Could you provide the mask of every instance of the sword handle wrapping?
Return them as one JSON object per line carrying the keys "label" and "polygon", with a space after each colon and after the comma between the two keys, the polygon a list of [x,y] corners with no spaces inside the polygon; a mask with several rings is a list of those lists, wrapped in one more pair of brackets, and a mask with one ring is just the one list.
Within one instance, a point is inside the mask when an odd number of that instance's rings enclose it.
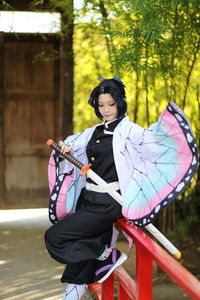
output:
{"label": "sword handle wrapping", "polygon": [[86,174],[87,174],[89,167],[90,169],[91,164],[90,164],[87,166],[86,166],[83,164],[72,155],[68,153],[63,154],[61,151],[61,147],[56,143],[53,140],[49,139],[46,143],[49,147],[53,149],[58,153],[60,154],[69,161],[77,167],[82,170],[82,172],[81,176],[85,175]]}

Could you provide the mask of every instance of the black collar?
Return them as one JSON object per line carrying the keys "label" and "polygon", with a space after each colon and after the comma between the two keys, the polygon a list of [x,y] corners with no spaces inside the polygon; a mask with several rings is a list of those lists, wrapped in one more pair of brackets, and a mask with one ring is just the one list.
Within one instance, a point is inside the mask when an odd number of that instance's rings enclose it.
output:
{"label": "black collar", "polygon": [[107,122],[104,123],[103,126],[104,124],[104,129],[107,131],[109,131],[113,132],[115,128],[120,122],[123,118],[124,117],[116,119],[115,119],[111,121]]}

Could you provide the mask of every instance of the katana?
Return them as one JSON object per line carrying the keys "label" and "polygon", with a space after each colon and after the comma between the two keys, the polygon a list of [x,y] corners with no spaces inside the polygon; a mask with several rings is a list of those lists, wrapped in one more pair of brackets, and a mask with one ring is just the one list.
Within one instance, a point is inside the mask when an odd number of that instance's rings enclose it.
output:
{"label": "katana", "polygon": [[[50,139],[46,142],[49,147],[53,149],[58,153],[60,154],[69,161],[82,171],[82,172],[81,176],[86,175],[91,179],[98,185],[104,185],[104,187],[107,183],[98,175],[90,168],[91,164],[91,163],[87,166],[82,163],[75,158],[74,156],[69,153],[67,153],[63,154],[61,151],[61,147],[57,144],[51,139]],[[171,254],[177,259],[181,259],[181,252],[163,235],[153,224],[149,224],[143,227],[148,230]],[[121,205],[123,204],[123,199],[121,195],[116,191],[112,192],[107,193],[111,196]]]}

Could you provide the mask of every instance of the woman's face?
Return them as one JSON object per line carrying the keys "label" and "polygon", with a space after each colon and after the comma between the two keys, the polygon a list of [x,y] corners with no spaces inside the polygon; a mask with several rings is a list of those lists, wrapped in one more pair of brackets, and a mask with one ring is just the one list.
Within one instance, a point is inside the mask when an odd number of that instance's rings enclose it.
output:
{"label": "woman's face", "polygon": [[117,118],[118,112],[117,106],[115,101],[111,95],[107,93],[108,94],[100,94],[98,101],[98,109],[100,113],[106,121],[111,121]]}

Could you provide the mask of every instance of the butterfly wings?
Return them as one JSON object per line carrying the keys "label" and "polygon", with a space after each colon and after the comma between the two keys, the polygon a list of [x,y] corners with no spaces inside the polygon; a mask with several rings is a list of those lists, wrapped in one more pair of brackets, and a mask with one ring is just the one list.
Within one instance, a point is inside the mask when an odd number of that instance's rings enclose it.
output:
{"label": "butterfly wings", "polygon": [[135,166],[132,175],[128,188],[124,196],[122,212],[125,217],[134,221],[137,226],[145,226],[153,221],[161,210],[174,200],[183,189],[191,180],[195,172],[198,161],[198,154],[192,131],[189,122],[184,114],[178,106],[174,103],[170,102],[159,118],[158,122],[149,127],[149,129],[145,131],[143,141],[139,147],[140,157]]}
{"label": "butterfly wings", "polygon": [[48,177],[50,194],[49,205],[49,218],[52,223],[56,223],[62,219],[67,215],[71,214],[73,211],[74,199],[72,184],[73,174],[72,172],[67,174],[68,173],[59,174],[59,157],[57,153],[53,150],[50,157],[48,167]]}

